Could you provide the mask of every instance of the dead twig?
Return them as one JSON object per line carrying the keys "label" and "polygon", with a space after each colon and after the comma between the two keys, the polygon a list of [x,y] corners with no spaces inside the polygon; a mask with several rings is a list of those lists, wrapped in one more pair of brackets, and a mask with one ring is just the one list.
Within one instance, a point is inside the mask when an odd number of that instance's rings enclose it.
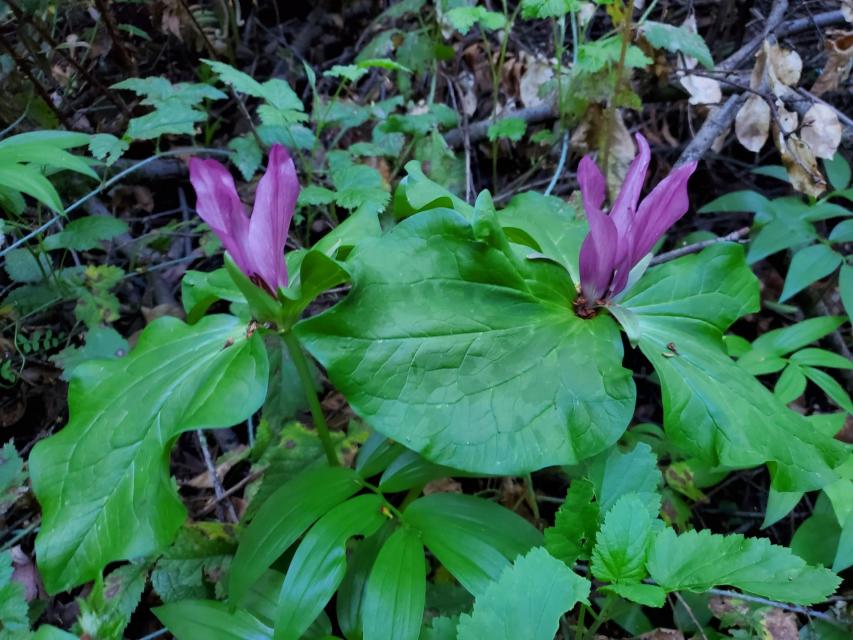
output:
{"label": "dead twig", "polygon": [[838,627],[845,628],[849,627],[851,623],[847,621],[842,621],[829,614],[802,606],[783,603],[760,597],[723,589],[711,588],[705,592],[718,596],[742,600],[748,602],[765,605],[791,612],[801,614],[811,618],[819,619]]}
{"label": "dead twig", "polygon": [[651,261],[650,265],[652,266],[664,263],[689,254],[695,253],[715,244],[723,242],[742,242],[742,239],[748,235],[750,231],[750,227],[743,227],[724,236],[703,241],[684,246],[655,256]]}
{"label": "dead twig", "polygon": [[196,433],[199,445],[201,449],[206,468],[210,476],[217,502],[216,501],[217,508],[224,499],[225,501],[225,514],[230,522],[237,523],[238,519],[232,503],[229,501],[225,500],[225,493],[216,471],[214,463],[207,444],[206,437],[202,429],[197,429]]}

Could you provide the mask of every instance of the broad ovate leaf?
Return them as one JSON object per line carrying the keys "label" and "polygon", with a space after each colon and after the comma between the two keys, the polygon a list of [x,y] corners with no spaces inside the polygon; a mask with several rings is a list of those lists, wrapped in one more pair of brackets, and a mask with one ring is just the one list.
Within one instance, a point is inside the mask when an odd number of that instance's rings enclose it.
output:
{"label": "broad ovate leaf", "polygon": [[808,145],[816,157],[831,160],[834,156],[842,138],[842,127],[835,110],[826,104],[815,102],[803,116],[803,125],[800,135],[804,143]]}
{"label": "broad ovate leaf", "polygon": [[268,361],[259,333],[247,339],[246,328],[231,316],[210,316],[191,326],[171,317],[161,318],[144,329],[134,350],[123,359],[89,361],[75,368],[69,391],[69,422],[62,431],[36,444],[29,460],[33,489],[42,507],[42,526],[36,541],[37,562],[49,593],[57,593],[93,579],[108,563],[153,553],[170,544],[187,515],[169,474],[169,450],[180,433],[193,429],[227,427],[243,421],[261,406],[266,392]]}
{"label": "broad ovate leaf", "polygon": [[713,534],[706,530],[699,532],[693,531],[678,535],[670,527],[658,533],[649,551],[647,566],[652,579],[668,592],[685,590],[700,593],[719,585],[731,586],[756,595],[782,601],[809,604],[825,600],[840,585],[840,579],[826,568],[809,566],[803,559],[793,554],[789,548],[771,544],[766,538],[749,538],[736,534],[726,536]]}
{"label": "broad ovate leaf", "polygon": [[589,581],[572,572],[566,565],[549,555],[544,548],[536,548],[518,559],[476,599],[472,613],[461,615],[457,628],[458,640],[517,640],[523,638],[527,640],[552,640],[557,632],[560,617],[578,602],[587,602],[590,588]]}
{"label": "broad ovate leaf", "polygon": [[849,455],[841,443],[814,431],[802,417],[789,410],[763,385],[728,356],[721,335],[739,316],[758,309],[758,282],[744,261],[742,247],[734,245],[719,244],[698,253],[652,268],[622,303],[632,312],[639,336],[637,342],[644,355],[651,361],[661,381],[664,410],[664,425],[670,441],[685,453],[702,459],[714,466],[742,468],[768,463],[773,477],[773,486],[780,491],[816,490],[837,477],[834,469]]}
{"label": "broad ovate leaf", "polygon": [[433,461],[469,472],[511,474],[584,459],[608,447],[623,433],[632,413],[636,391],[628,371],[621,366],[622,350],[616,326],[607,315],[581,321],[572,310],[575,288],[563,267],[544,260],[526,260],[529,248],[511,245],[494,219],[470,222],[451,210],[433,209],[407,219],[383,237],[361,243],[350,257],[354,283],[351,294],[330,311],[300,323],[295,330],[308,350],[326,368],[333,383],[347,397],[353,409],[378,431]]}

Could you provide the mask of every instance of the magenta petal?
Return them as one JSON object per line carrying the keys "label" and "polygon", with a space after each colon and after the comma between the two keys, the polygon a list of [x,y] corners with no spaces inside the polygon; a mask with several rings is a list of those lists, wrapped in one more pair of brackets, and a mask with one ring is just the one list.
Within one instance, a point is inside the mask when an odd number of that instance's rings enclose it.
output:
{"label": "magenta petal", "polygon": [[635,137],[639,151],[631,163],[619,193],[611,209],[611,216],[615,225],[620,234],[625,234],[636,212],[640,196],[650,161],[650,151],[648,143],[644,137],[638,133]]}
{"label": "magenta petal", "polygon": [[691,162],[679,167],[657,185],[642,201],[635,217],[632,233],[634,244],[632,255],[632,264],[636,264],[645,254],[649,252],[661,236],[677,221],[685,214],[689,207],[687,184],[690,177],[696,168],[697,162]]}
{"label": "magenta petal", "polygon": [[197,196],[196,208],[199,215],[211,228],[218,237],[239,268],[250,277],[252,270],[251,261],[244,248],[249,228],[249,222],[244,206],[240,200],[231,174],[223,165],[214,160],[192,158],[189,163],[190,179]]}
{"label": "magenta petal", "polygon": [[583,294],[589,302],[593,303],[603,298],[606,294],[612,278],[618,241],[618,237],[616,229],[609,217],[599,211],[591,210],[587,212],[589,224],[589,232],[581,247],[579,259],[581,287]]}
{"label": "magenta petal", "polygon": [[606,195],[606,181],[604,175],[590,156],[584,156],[580,161],[577,172],[577,176],[582,196],[583,205],[588,214],[592,210],[600,212]]}
{"label": "magenta petal", "polygon": [[294,164],[286,149],[280,145],[274,145],[270,151],[268,167],[257,188],[254,207],[249,226],[247,247],[256,272],[272,291],[287,286],[288,279],[284,254],[284,250],[299,191],[299,183]]}

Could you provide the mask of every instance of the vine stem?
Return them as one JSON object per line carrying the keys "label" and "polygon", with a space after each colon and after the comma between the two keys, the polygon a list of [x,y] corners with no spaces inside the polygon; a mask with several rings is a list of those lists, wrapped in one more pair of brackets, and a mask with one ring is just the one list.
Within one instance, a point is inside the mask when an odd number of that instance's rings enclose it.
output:
{"label": "vine stem", "polygon": [[312,417],[330,466],[340,466],[331,438],[329,428],[319,401],[310,371],[308,362],[303,352],[302,347],[297,337],[290,331],[285,331],[281,333],[295,367],[308,402]]}

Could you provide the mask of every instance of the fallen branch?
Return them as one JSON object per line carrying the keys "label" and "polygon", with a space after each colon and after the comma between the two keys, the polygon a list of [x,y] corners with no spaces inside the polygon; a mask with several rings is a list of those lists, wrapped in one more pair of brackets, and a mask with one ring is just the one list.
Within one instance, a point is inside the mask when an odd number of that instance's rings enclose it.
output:
{"label": "fallen branch", "polygon": [[822,620],[838,627],[845,628],[849,626],[849,622],[842,621],[829,614],[798,605],[788,604],[767,599],[762,597],[749,595],[733,591],[715,588],[711,588],[705,592],[715,595],[769,606],[787,611],[804,615],[808,617]]}
{"label": "fallen branch", "polygon": [[[529,124],[533,124],[555,119],[558,115],[557,107],[549,103],[544,103],[533,107],[503,112],[498,120],[509,118],[520,118]],[[469,124],[468,129],[469,142],[476,142],[486,137],[489,126],[493,124],[493,118],[489,118]],[[464,127],[458,127],[451,130],[444,135],[445,140],[450,147],[460,147],[464,142]]]}
{"label": "fallen branch", "polygon": [[698,252],[705,248],[721,242],[741,242],[750,232],[750,227],[743,227],[724,236],[702,241],[681,247],[655,256],[651,261],[650,266],[664,263],[686,255]]}

